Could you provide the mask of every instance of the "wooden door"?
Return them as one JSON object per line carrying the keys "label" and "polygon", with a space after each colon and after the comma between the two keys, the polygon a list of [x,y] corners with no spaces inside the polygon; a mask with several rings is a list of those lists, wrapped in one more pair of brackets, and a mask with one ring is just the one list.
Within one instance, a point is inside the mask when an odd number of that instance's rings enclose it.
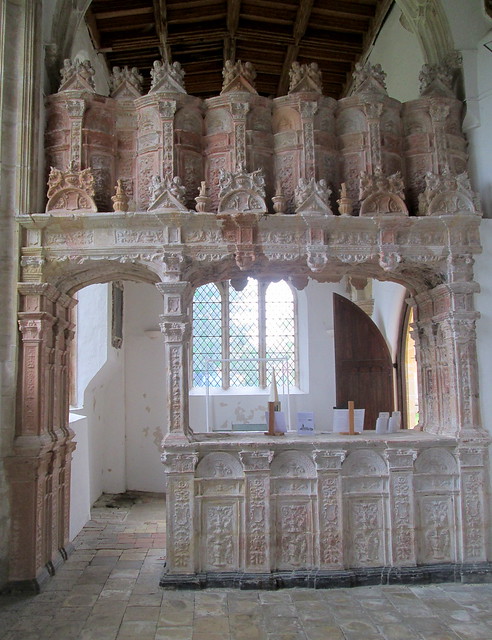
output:
{"label": "wooden door", "polygon": [[356,408],[365,408],[365,429],[374,429],[379,412],[392,411],[394,407],[393,384],[393,369],[391,357],[386,341],[371,318],[355,304],[341,295],[334,294],[334,319],[336,394],[337,408],[347,408],[347,402],[353,399]]}

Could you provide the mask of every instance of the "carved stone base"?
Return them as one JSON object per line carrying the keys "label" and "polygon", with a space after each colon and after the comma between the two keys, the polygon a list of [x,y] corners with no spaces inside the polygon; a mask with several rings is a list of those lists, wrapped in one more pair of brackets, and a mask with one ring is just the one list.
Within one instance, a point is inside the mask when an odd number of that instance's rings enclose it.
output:
{"label": "carved stone base", "polygon": [[233,572],[221,573],[204,573],[178,576],[165,573],[161,577],[160,586],[167,589],[235,588],[245,590],[292,588],[346,588],[377,585],[404,584],[426,584],[448,582],[473,583],[492,583],[492,562],[475,564],[434,564],[415,567],[377,567],[348,570],[275,572],[260,574]]}

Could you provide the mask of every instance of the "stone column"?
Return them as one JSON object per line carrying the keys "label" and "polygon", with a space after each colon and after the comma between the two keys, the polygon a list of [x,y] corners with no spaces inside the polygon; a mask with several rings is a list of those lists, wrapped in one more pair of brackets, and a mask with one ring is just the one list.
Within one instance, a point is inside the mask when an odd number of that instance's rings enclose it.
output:
{"label": "stone column", "polygon": [[432,321],[433,308],[432,299],[427,291],[415,296],[416,305],[414,308],[416,321],[412,333],[415,340],[417,365],[418,369],[419,416],[418,430],[438,432],[437,415],[437,384],[435,363],[436,359],[435,350],[435,326]]}
{"label": "stone column", "polygon": [[270,508],[270,466],[273,456],[273,451],[267,450],[244,450],[239,453],[244,468],[245,478],[245,520],[244,524],[245,566],[245,571],[254,574],[270,573],[272,564],[274,554],[271,549],[272,533],[271,525],[273,517]]}
{"label": "stone column", "polygon": [[232,171],[237,172],[242,170],[246,171],[247,166],[246,149],[246,119],[250,107],[249,103],[235,102],[231,102],[230,109],[233,122],[233,137],[234,145],[232,161]]}
{"label": "stone column", "polygon": [[343,543],[343,515],[341,467],[346,455],[345,450],[316,450],[313,455],[317,467],[318,485],[318,510],[319,552],[319,569],[334,569],[343,568],[344,564]]}
{"label": "stone column", "polygon": [[391,550],[392,558],[391,565],[396,566],[412,566],[416,564],[416,547],[415,532],[416,526],[414,502],[413,473],[413,464],[417,456],[417,451],[409,449],[388,449],[385,453],[389,469],[389,486],[391,529]]}
{"label": "stone column", "polygon": [[383,102],[372,102],[363,104],[367,119],[368,133],[367,144],[368,142],[368,149],[366,152],[366,171],[370,174],[374,174],[376,167],[382,167],[382,158],[380,121],[383,110]]}
{"label": "stone column", "polygon": [[459,447],[458,454],[460,469],[460,485],[461,493],[460,509],[461,513],[462,557],[462,562],[484,562],[487,558],[487,539],[489,523],[486,498],[487,476],[486,472],[487,458],[487,448],[477,442],[475,446],[463,445]]}
{"label": "stone column", "polygon": [[301,176],[308,181],[316,177],[315,141],[314,140],[314,117],[318,109],[318,103],[315,101],[300,101],[300,110],[302,126],[303,146],[304,157],[301,167]]}
{"label": "stone column", "polygon": [[174,116],[177,106],[176,100],[163,100],[158,103],[159,114],[161,118],[162,130],[162,175],[163,179],[172,179],[175,174],[174,132]]}
{"label": "stone column", "polygon": [[161,585],[165,585],[167,581],[172,581],[172,576],[177,574],[190,575],[195,573],[197,564],[196,554],[197,550],[196,539],[194,488],[195,471],[198,455],[194,452],[176,453],[167,451],[163,454],[162,459],[166,467],[167,483],[166,506],[166,523],[167,539],[166,574],[162,577]]}
{"label": "stone column", "polygon": [[16,432],[12,455],[7,461],[12,504],[16,505],[12,518],[12,546],[9,580],[37,588],[67,554],[69,525],[70,460],[73,449],[72,434],[68,426],[68,345],[71,337],[69,311],[75,301],[48,284],[34,284],[24,283],[19,286],[20,298],[19,325],[22,336],[20,351],[18,405]]}
{"label": "stone column", "polygon": [[189,345],[191,334],[191,308],[192,290],[189,282],[161,282],[156,285],[164,299],[164,312],[160,317],[160,325],[164,340],[164,361],[167,374],[165,380],[168,414],[168,433],[165,439],[174,438],[185,438],[189,430],[189,372],[188,361]]}

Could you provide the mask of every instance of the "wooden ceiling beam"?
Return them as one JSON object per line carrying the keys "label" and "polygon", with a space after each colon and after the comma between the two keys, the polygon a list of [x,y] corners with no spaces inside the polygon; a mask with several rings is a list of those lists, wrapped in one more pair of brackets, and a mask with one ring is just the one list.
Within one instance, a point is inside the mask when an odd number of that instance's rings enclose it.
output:
{"label": "wooden ceiling beam", "polygon": [[241,4],[241,0],[227,0],[227,13],[226,24],[227,34],[224,39],[223,56],[223,64],[225,64],[226,60],[231,60],[235,63],[236,55],[236,35],[239,24]]}
{"label": "wooden ceiling beam", "polygon": [[89,34],[95,49],[98,51],[101,49],[101,40],[99,31],[97,26],[97,22],[95,16],[90,9],[86,12],[85,19]]}
{"label": "wooden ceiling beam", "polygon": [[146,15],[153,16],[153,8],[149,6],[150,7],[142,7],[136,8],[118,9],[110,11],[103,11],[93,12],[93,14],[97,20],[103,20],[107,19],[109,20],[117,18],[125,17]]}
{"label": "wooden ceiling beam", "polygon": [[296,59],[299,51],[299,44],[305,33],[309,22],[313,6],[315,0],[301,0],[297,13],[293,29],[293,34],[294,43],[288,46],[286,55],[284,60],[280,77],[277,87],[277,96],[284,95],[287,93],[289,86],[289,75],[292,64]]}
{"label": "wooden ceiling beam", "polygon": [[167,20],[167,7],[166,0],[153,0],[153,5],[156,31],[159,38],[161,56],[164,61],[171,62],[172,58],[171,48],[168,41]]}

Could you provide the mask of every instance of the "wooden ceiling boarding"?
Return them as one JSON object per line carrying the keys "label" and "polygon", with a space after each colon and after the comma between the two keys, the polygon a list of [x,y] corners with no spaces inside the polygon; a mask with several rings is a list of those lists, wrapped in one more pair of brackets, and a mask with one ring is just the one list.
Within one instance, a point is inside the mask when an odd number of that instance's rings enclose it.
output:
{"label": "wooden ceiling boarding", "polygon": [[291,63],[296,60],[302,63],[317,62],[323,74],[324,93],[334,98],[343,97],[355,63],[368,51],[392,4],[393,0],[94,0],[85,17],[95,48],[104,55],[109,68],[126,65],[138,68],[146,79],[146,91],[150,83],[150,69],[154,60],[162,58],[181,63],[185,71],[187,93],[204,98],[221,93],[223,61],[230,59],[253,63],[257,72],[256,87],[261,95],[276,97],[287,93]]}

